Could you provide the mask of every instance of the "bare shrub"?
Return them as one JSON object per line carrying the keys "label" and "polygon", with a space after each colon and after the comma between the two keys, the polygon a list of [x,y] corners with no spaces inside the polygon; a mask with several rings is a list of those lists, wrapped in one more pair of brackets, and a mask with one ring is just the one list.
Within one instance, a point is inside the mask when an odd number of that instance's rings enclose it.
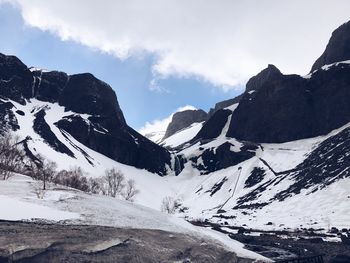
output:
{"label": "bare shrub", "polygon": [[93,194],[100,194],[102,192],[101,179],[102,178],[89,178],[88,183],[89,188],[88,192],[92,193]]}
{"label": "bare shrub", "polygon": [[21,150],[19,137],[14,135],[10,133],[5,133],[0,136],[0,179],[6,180],[14,174],[12,173],[23,171],[24,167],[24,162],[25,154],[22,148]]}
{"label": "bare shrub", "polygon": [[88,192],[90,187],[87,179],[83,171],[80,167],[74,167],[68,170],[62,170],[57,173],[53,180],[54,183],[77,189],[86,192]]}
{"label": "bare shrub", "polygon": [[107,171],[106,169],[104,179],[106,183],[103,188],[107,188],[104,192],[108,195],[114,197],[115,197],[121,194],[125,186],[125,177],[123,173],[118,170],[114,168],[108,170]]}
{"label": "bare shrub", "polygon": [[48,182],[52,181],[56,174],[57,164],[54,162],[47,159],[39,155],[38,158],[41,162],[41,165],[35,165],[33,166],[32,177],[37,180],[41,180],[42,182],[42,190],[46,190]]}
{"label": "bare shrub", "polygon": [[161,205],[161,211],[170,214],[174,214],[179,207],[181,207],[181,203],[180,200],[174,198],[169,196],[167,196],[163,198]]}
{"label": "bare shrub", "polygon": [[134,197],[140,192],[137,188],[136,190],[136,184],[134,180],[130,179],[129,181],[128,179],[125,189],[125,191],[123,191],[122,196],[123,196],[125,200],[132,202],[134,201]]}

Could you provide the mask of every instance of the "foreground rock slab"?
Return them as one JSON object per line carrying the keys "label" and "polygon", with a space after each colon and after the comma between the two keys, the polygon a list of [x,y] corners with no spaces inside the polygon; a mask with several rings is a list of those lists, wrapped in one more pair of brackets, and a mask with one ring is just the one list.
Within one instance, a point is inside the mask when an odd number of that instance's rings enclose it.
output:
{"label": "foreground rock slab", "polygon": [[157,230],[137,229],[117,228],[98,226],[51,224],[44,224],[29,222],[0,221],[0,263],[5,262],[24,262],[28,263],[35,262],[76,262],[165,262],[207,262],[244,263],[253,261],[249,259],[244,259],[237,257],[235,253],[226,251],[224,248],[216,244],[209,244],[199,238],[188,235]]}

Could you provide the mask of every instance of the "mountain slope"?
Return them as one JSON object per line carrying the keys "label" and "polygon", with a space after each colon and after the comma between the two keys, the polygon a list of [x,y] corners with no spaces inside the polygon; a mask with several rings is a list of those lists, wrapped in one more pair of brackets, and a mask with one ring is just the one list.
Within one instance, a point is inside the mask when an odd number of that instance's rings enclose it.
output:
{"label": "mountain slope", "polygon": [[350,21],[345,23],[338,28],[333,32],[328,44],[324,52],[315,62],[312,67],[311,72],[321,68],[323,66],[346,60],[350,60]]}
{"label": "mountain slope", "polygon": [[[350,200],[349,186],[350,182],[350,143],[349,139],[350,109],[350,64],[346,56],[329,65],[323,65],[306,76],[292,75],[283,75],[275,66],[271,65],[248,81],[245,92],[233,100],[227,100],[223,104],[226,108],[216,108],[194,138],[190,138],[176,149],[185,169],[177,177],[189,178],[187,185],[178,192],[177,196],[181,196],[185,207],[189,208],[184,214],[190,218],[201,216],[211,222],[253,228],[266,229],[321,228],[326,229],[333,225],[342,228],[348,228]],[[346,42],[350,32],[342,29],[338,31],[347,36],[337,36]],[[338,42],[341,49],[346,44]],[[193,178],[193,174],[197,174],[200,178]]]}
{"label": "mountain slope", "polygon": [[[260,143],[265,142],[277,143],[318,136],[327,134],[332,130],[340,127],[350,121],[350,104],[348,103],[350,96],[350,80],[349,76],[350,72],[350,64],[345,62],[327,67],[327,70],[320,69],[307,77],[303,77],[296,75],[280,75],[276,78],[261,83],[257,90],[249,91],[244,94],[236,110],[232,116],[232,120],[227,135],[238,139],[251,141]],[[264,71],[257,75],[264,73]]]}
{"label": "mountain slope", "polygon": [[[42,137],[44,141],[56,150],[74,157],[65,139],[59,140],[57,136],[63,138],[68,134],[84,145],[119,162],[148,170],[165,176],[171,168],[171,157],[168,151],[143,137],[127,125],[117,100],[115,93],[109,85],[97,79],[92,74],[79,74],[70,76],[62,72],[53,71],[49,72],[34,69],[30,70],[17,58],[0,54],[0,96],[1,122],[3,129],[21,130],[23,128],[18,124],[17,117],[36,112],[32,117],[34,132]],[[47,111],[55,105],[61,106],[64,114],[54,120],[50,127],[46,120]],[[27,112],[17,112],[21,106],[27,106]],[[45,106],[41,102],[52,103]],[[14,103],[18,103],[16,108]]]}

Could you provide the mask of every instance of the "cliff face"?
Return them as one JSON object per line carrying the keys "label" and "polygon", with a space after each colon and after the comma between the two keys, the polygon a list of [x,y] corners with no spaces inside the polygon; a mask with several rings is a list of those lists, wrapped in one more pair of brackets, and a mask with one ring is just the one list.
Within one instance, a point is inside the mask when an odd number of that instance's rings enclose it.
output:
{"label": "cliff face", "polygon": [[[11,101],[24,105],[32,99],[58,104],[64,107],[67,112],[71,110],[72,114],[59,120],[54,124],[61,130],[67,132],[84,145],[119,162],[154,172],[164,176],[170,163],[170,155],[168,151],[145,138],[128,126],[121,110],[115,93],[109,85],[89,74],[68,75],[62,72],[53,71],[49,72],[28,69],[18,58],[0,54],[0,97],[4,100],[0,101],[0,115],[12,117],[2,119],[4,129],[21,129],[16,124],[16,116],[12,113],[15,109]],[[36,118],[36,133],[46,136],[45,140],[51,145],[60,145],[52,134],[47,131],[48,127],[45,123],[45,109],[42,109]],[[80,115],[87,115],[87,120]]]}
{"label": "cliff face", "polygon": [[313,65],[311,71],[312,72],[316,70],[321,68],[322,66],[331,64],[337,62],[341,61],[350,60],[350,21],[337,28],[334,32],[333,32],[328,44],[324,52],[316,61]]}
{"label": "cliff face", "polygon": [[246,92],[242,98],[238,107],[232,115],[231,123],[227,135],[238,139],[251,141],[260,143],[265,142],[275,143],[284,142],[323,135],[350,122],[350,78],[350,64],[339,64],[332,67],[327,70],[320,70],[305,78],[297,75],[280,75],[277,77],[263,82],[259,89],[253,92]]}
{"label": "cliff face", "polygon": [[249,80],[238,107],[232,115],[231,123],[227,135],[238,139],[251,141],[260,143],[265,142],[278,143],[313,137],[326,134],[350,122],[350,62],[350,21],[334,31],[325,51],[312,67],[312,73],[305,77],[294,75],[284,75],[275,67],[271,65],[254,77]]}
{"label": "cliff face", "polygon": [[184,111],[176,112],[173,116],[171,121],[167,128],[164,138],[167,138],[179,131],[190,126],[192,124],[198,122],[202,122],[207,120],[208,116],[206,112],[202,110],[186,110]]}

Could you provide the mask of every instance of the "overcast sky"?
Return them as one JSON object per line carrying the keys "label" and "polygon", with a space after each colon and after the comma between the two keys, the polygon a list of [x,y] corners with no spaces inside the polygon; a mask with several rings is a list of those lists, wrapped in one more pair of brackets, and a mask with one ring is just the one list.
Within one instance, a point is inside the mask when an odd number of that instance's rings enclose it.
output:
{"label": "overcast sky", "polygon": [[[168,115],[175,109],[188,104],[208,109],[208,102],[213,103],[212,99],[200,101],[192,98],[193,92],[188,92],[187,104],[176,96],[184,97],[187,93],[175,91],[183,84],[187,90],[193,86],[197,93],[202,90],[207,95],[213,94],[213,99],[230,97],[241,92],[247,80],[270,64],[274,64],[284,73],[307,74],[316,58],[322,53],[333,30],[350,18],[350,0],[344,0],[174,0],[29,0],[0,0],[0,2],[10,2],[21,17],[25,27],[39,30],[71,45],[80,45],[87,48],[94,54],[115,60],[126,65],[131,61],[137,61],[149,74],[147,78],[140,76],[145,83],[141,86],[155,94],[154,99],[163,98],[158,93],[165,94],[163,100],[179,101],[177,105],[171,104],[172,109],[166,107],[157,109],[157,114],[145,114],[145,118],[136,118],[134,113],[127,121],[137,129],[141,127],[141,122],[152,121],[148,118],[160,119]],[[145,100],[153,99],[149,94]],[[62,69],[69,66],[61,65]],[[135,78],[139,77],[129,72]]]}

